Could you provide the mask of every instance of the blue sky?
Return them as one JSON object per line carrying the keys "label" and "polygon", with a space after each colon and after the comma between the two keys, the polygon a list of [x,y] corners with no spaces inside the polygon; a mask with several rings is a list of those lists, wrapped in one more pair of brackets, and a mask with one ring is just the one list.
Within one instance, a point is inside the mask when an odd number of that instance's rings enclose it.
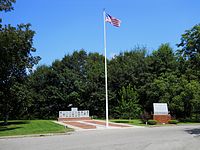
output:
{"label": "blue sky", "polygon": [[121,28],[116,28],[107,23],[107,55],[110,59],[114,55],[116,55],[123,51],[131,49],[138,45],[147,47],[149,53],[158,48],[161,43],[169,43],[176,51],[177,47],[175,45],[180,42],[181,34],[183,34],[186,29],[189,29],[200,22],[199,8],[200,4],[200,0],[56,0],[18,0],[14,6],[15,11],[0,14],[3,19],[3,24],[10,24],[14,25],[22,23],[31,23],[32,25],[31,29],[37,32],[34,38],[34,46],[37,50],[37,52],[33,54],[43,57],[39,64],[43,64],[50,65],[56,59],[62,59],[65,54],[70,54],[75,50],[85,49],[88,52],[98,52],[102,54],[104,53],[103,40],[103,8],[106,8],[106,12],[122,21]]}

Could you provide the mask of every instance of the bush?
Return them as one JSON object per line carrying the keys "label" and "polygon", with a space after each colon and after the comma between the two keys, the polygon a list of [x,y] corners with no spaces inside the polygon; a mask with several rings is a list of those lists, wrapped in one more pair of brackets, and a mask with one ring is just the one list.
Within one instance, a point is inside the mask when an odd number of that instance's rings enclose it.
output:
{"label": "bush", "polygon": [[98,116],[94,115],[90,117],[93,119],[100,119]]}
{"label": "bush", "polygon": [[143,114],[140,115],[140,117],[143,123],[146,124],[144,123],[148,122],[149,119],[151,119],[151,115],[145,111],[144,110]]}
{"label": "bush", "polygon": [[156,125],[157,123],[157,121],[155,120],[148,120],[148,124],[151,125]]}
{"label": "bush", "polygon": [[171,124],[177,124],[179,122],[176,120],[169,120],[168,123]]}

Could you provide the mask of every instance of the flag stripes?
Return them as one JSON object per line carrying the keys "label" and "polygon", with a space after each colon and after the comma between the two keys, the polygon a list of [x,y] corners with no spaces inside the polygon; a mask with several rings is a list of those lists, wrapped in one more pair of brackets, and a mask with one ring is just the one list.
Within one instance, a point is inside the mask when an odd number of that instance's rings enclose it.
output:
{"label": "flag stripes", "polygon": [[106,14],[106,16],[105,21],[108,22],[114,26],[119,27],[120,27],[121,22],[122,21],[116,18],[111,16],[112,15]]}

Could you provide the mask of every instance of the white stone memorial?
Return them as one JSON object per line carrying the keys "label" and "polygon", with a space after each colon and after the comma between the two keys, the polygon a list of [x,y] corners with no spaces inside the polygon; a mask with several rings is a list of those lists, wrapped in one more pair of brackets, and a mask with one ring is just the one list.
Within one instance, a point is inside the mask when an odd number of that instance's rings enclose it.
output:
{"label": "white stone memorial", "polygon": [[89,117],[89,110],[86,110],[78,111],[78,108],[71,108],[71,111],[59,111],[59,118],[76,118]]}
{"label": "white stone memorial", "polygon": [[154,113],[154,115],[168,115],[168,108],[167,103],[153,103]]}

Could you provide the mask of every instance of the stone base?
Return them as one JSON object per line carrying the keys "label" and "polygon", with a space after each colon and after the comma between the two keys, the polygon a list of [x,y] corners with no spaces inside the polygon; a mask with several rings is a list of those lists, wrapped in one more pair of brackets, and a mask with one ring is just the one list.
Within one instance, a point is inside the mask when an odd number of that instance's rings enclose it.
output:
{"label": "stone base", "polygon": [[78,121],[87,120],[91,120],[91,117],[82,117],[78,118],[58,118],[58,121],[62,121],[60,122],[67,121]]}
{"label": "stone base", "polygon": [[171,120],[171,115],[153,115],[153,120],[155,120],[159,123],[168,123],[169,120]]}

